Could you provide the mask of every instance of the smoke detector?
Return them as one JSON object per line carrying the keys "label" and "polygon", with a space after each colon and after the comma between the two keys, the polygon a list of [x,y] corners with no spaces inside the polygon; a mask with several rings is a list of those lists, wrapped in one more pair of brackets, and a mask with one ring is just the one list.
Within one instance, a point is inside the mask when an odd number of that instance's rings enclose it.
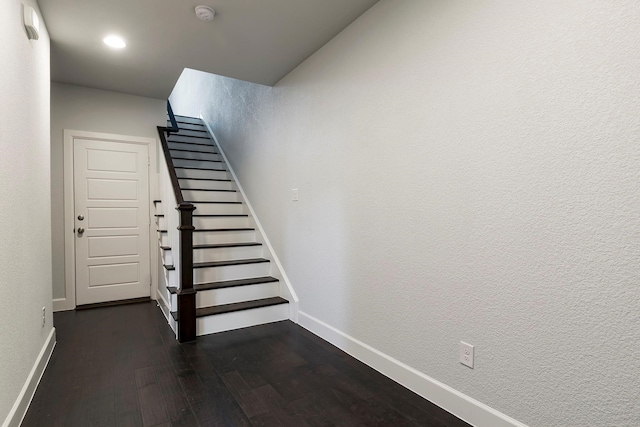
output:
{"label": "smoke detector", "polygon": [[205,21],[210,21],[214,20],[215,12],[211,7],[203,5],[200,5],[195,7],[195,12],[198,19]]}

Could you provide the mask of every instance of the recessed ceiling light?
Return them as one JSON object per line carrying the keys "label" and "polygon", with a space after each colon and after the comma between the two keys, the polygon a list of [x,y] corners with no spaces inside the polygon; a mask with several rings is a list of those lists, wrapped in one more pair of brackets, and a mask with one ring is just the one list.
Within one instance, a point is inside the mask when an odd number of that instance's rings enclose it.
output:
{"label": "recessed ceiling light", "polygon": [[121,37],[113,35],[109,35],[103,39],[103,42],[110,47],[114,48],[115,49],[121,49],[127,46],[125,42]]}

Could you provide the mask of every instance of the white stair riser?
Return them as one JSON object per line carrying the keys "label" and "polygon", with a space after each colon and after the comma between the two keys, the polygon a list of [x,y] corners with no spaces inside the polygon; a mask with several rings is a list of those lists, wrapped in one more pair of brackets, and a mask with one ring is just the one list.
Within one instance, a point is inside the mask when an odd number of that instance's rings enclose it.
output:
{"label": "white stair riser", "polygon": [[234,185],[232,181],[225,181],[203,180],[194,180],[182,179],[178,181],[180,185],[183,190],[192,189],[201,189],[224,190],[230,190],[235,189]]}
{"label": "white stair riser", "polygon": [[[228,304],[254,300],[279,296],[279,289],[278,282],[268,283],[207,290],[198,291],[196,295],[196,307],[200,308],[218,305]],[[171,307],[177,307],[177,294],[171,294]]]}
{"label": "white stair riser", "polygon": [[272,306],[258,308],[254,309],[216,315],[197,318],[197,335],[204,335],[247,327],[257,325],[285,320],[289,318],[289,304],[281,304]]}
{"label": "white stair riser", "polygon": [[262,262],[258,263],[237,265],[233,265],[218,267],[194,268],[194,283],[204,283],[231,280],[247,279],[248,278],[269,276],[270,272],[270,262]]}
{"label": "white stair riser", "polygon": [[190,144],[179,142],[167,142],[170,150],[177,150],[194,152],[217,153],[216,148],[212,145],[198,145]]}
{"label": "white stair riser", "polygon": [[196,209],[193,213],[200,215],[230,214],[241,214],[246,213],[246,210],[244,204],[232,203],[206,204],[199,204],[195,203]]}
{"label": "white stair riser", "polygon": [[212,248],[194,249],[193,254],[194,262],[207,262],[231,260],[261,258],[263,255],[263,249],[261,245],[257,245],[255,246],[225,247],[226,248]]}
{"label": "white stair riser", "polygon": [[230,179],[227,171],[214,171],[208,170],[186,169],[177,169],[176,172],[178,178],[181,179],[195,178],[214,179]]}
{"label": "white stair riser", "polygon": [[206,129],[203,125],[199,124],[182,123],[178,123],[178,127],[182,130],[200,130],[205,131]]}
{"label": "white stair riser", "polygon": [[[173,134],[167,139],[169,143],[178,142],[186,142],[198,144],[204,144],[212,146],[213,142],[212,140],[208,138],[208,134],[205,134],[198,132],[195,133],[188,131],[184,133],[192,133],[192,135],[177,135]],[[203,136],[207,136],[207,138],[200,138]]]}
{"label": "white stair riser", "polygon": [[214,290],[200,291],[196,294],[196,306],[199,308],[248,301],[278,296],[279,289],[278,282],[269,283],[234,287]]}
{"label": "white stair riser", "polygon": [[200,201],[204,202],[209,201],[218,201],[222,202],[231,201],[239,201],[238,198],[239,197],[237,192],[217,191],[208,191],[186,190],[181,191],[185,200],[194,201]]}
{"label": "white stair riser", "polygon": [[172,138],[183,136],[191,136],[201,138],[205,137],[208,138],[208,133],[202,129],[193,129],[183,128],[181,127],[179,132],[176,136],[176,133]]}
{"label": "white stair riser", "polygon": [[165,265],[174,265],[173,254],[171,250],[162,250],[162,264]]}
{"label": "white stair riser", "polygon": [[173,159],[173,163],[175,167],[195,167],[209,169],[209,168],[218,169],[226,169],[226,166],[224,162],[215,162],[196,160]]}
{"label": "white stair riser", "polygon": [[[177,274],[175,270],[169,270],[163,269],[167,286],[168,287],[178,287],[178,278]],[[171,309],[174,310],[177,308],[173,306],[172,305]]]}
{"label": "white stair riser", "polygon": [[160,229],[167,229],[167,221],[166,217],[157,217],[155,218],[156,220],[157,228]]}
{"label": "white stair riser", "polygon": [[201,244],[210,244],[231,243],[250,242],[255,241],[255,230],[244,230],[242,231],[207,232],[193,232],[193,239],[194,245]]}
{"label": "white stair riser", "polygon": [[169,245],[168,233],[158,233],[160,232],[156,233],[159,235],[159,242],[161,246],[165,246]]}
{"label": "white stair riser", "polygon": [[230,228],[245,228],[249,227],[250,222],[248,217],[243,216],[239,217],[233,216],[224,216],[220,217],[193,217],[193,223],[196,229],[207,229]]}
{"label": "white stair riser", "polygon": [[198,160],[203,160],[224,161],[221,155],[217,154],[201,152],[178,151],[174,150],[170,150],[171,157],[177,160],[179,160],[174,158],[184,158]]}

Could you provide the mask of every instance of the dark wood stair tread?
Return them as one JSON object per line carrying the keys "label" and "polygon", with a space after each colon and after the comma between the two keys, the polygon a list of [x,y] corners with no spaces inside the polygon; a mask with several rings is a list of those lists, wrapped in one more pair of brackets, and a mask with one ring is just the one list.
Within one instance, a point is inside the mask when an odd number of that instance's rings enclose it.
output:
{"label": "dark wood stair tread", "polygon": [[[198,284],[194,284],[194,289],[197,291],[203,291],[215,289],[220,289],[243,286],[262,284],[278,282],[279,280],[273,277],[269,276],[263,277],[258,277],[246,279],[223,281],[213,282]],[[169,293],[173,294],[177,293],[177,287],[168,287],[167,289]]]}
{"label": "dark wood stair tread", "polygon": [[199,191],[218,192],[237,192],[237,190],[231,189],[199,189],[185,188],[181,188],[181,190],[192,191]]}
{"label": "dark wood stair tread", "polygon": [[256,229],[254,228],[226,228],[206,229],[200,229],[196,228],[193,232],[217,232],[238,231],[253,231]]}
{"label": "dark wood stair tread", "polygon": [[232,201],[191,201],[189,203],[209,204],[223,203],[232,204],[242,204],[242,202]]}
{"label": "dark wood stair tread", "polygon": [[269,261],[268,259],[260,258],[253,258],[249,259],[231,260],[196,263],[193,264],[193,268],[199,268],[220,267],[229,266],[242,265],[262,263],[268,263]]}
{"label": "dark wood stair tread", "polygon": [[214,181],[229,182],[233,181],[231,179],[205,178],[177,178],[180,180],[190,180],[209,181]]}
{"label": "dark wood stair tread", "polygon": [[181,160],[196,161],[201,162],[220,163],[224,163],[224,162],[220,160],[202,159],[187,158],[181,157],[172,157],[173,160]]}
{"label": "dark wood stair tread", "polygon": [[247,217],[250,215],[248,214],[199,214],[197,215],[193,215],[193,217],[214,217],[212,218],[221,217]]}
{"label": "dark wood stair tread", "polygon": [[[204,140],[210,140],[212,139],[208,136],[208,132],[206,135],[200,136],[192,135],[180,134],[180,132],[172,132],[169,138],[176,137],[174,136],[185,138],[192,138]],[[168,139],[168,142],[175,142],[177,141],[169,141]],[[183,141],[179,141],[177,142],[182,142]],[[205,144],[208,145],[210,144]]]}
{"label": "dark wood stair tread", "polygon": [[[286,299],[279,297],[271,297],[273,298],[268,298],[237,303],[206,307],[196,309],[196,317],[203,317],[213,315],[259,308],[289,303]],[[179,317],[177,312],[170,312],[175,321],[179,321]]]}
{"label": "dark wood stair tread", "polygon": [[[263,244],[256,242],[240,242],[238,243],[229,243],[211,244],[193,245],[193,249],[213,249],[222,248],[243,247],[260,246]],[[160,246],[160,249],[165,250],[171,250],[171,246]]]}
{"label": "dark wood stair tread", "polygon": [[[220,155],[220,153],[215,151],[211,152],[212,151],[197,151],[184,149],[176,148],[170,148],[169,151],[189,152],[190,153],[198,153],[211,154]],[[216,148],[213,146],[211,146],[211,148]]]}
{"label": "dark wood stair tread", "polygon": [[202,124],[202,119],[194,117],[181,115],[174,114],[174,118],[175,117],[177,122],[181,122],[189,124]]}
{"label": "dark wood stair tread", "polygon": [[173,168],[178,169],[184,169],[199,170],[218,171],[222,171],[226,172],[227,171],[226,169],[206,168],[201,167],[183,166],[176,166]]}
{"label": "dark wood stair tread", "polygon": [[237,190],[223,189],[218,189],[198,188],[182,188],[181,186],[181,190],[192,191],[214,191],[233,192],[237,192]]}
{"label": "dark wood stair tread", "polygon": [[[175,134],[177,133],[172,133],[167,140],[167,142],[171,142],[173,144],[183,144],[200,145],[204,145],[208,147],[213,147],[213,144],[209,144],[202,142],[196,140],[211,141],[211,138],[202,136],[185,135]],[[179,136],[183,138],[193,138],[197,141],[176,141],[175,139],[171,140],[175,136]]]}

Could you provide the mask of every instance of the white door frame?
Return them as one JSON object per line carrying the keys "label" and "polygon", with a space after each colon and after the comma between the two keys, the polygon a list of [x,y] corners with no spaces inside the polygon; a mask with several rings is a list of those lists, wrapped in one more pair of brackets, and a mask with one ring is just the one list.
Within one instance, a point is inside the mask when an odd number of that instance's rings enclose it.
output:
{"label": "white door frame", "polygon": [[150,229],[149,235],[150,271],[152,282],[150,293],[150,298],[156,300],[156,296],[158,279],[157,274],[157,257],[153,255],[157,252],[154,244],[155,228],[150,226],[155,224],[154,217],[155,210],[153,205],[153,201],[157,192],[157,177],[156,157],[157,139],[145,137],[123,135],[64,129],[64,230],[65,236],[64,240],[65,264],[65,298],[53,299],[53,311],[72,310],[76,308],[75,245],[75,223],[74,213],[75,209],[74,190],[74,142],[76,138],[136,144],[144,144],[148,145],[149,161],[149,219]]}

